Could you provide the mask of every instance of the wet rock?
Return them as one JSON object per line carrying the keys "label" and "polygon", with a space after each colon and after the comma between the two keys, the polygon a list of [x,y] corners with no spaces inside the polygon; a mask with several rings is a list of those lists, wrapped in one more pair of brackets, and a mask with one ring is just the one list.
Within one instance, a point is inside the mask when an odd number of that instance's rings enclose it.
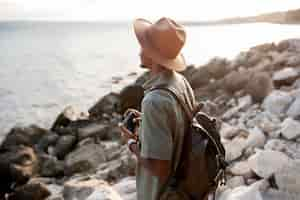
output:
{"label": "wet rock", "polygon": [[101,119],[103,114],[105,113],[111,115],[112,113],[117,111],[120,104],[120,98],[119,94],[113,92],[106,95],[100,99],[97,103],[88,110],[91,119]]}
{"label": "wet rock", "polygon": [[95,170],[98,165],[106,161],[106,157],[103,149],[101,145],[97,144],[87,144],[89,145],[79,147],[66,156],[65,161],[65,174],[70,175],[76,173],[83,172],[87,172],[91,170]]}
{"label": "wet rock", "polygon": [[23,145],[26,146],[34,147],[34,145],[38,143],[41,138],[48,133],[48,131],[35,125],[32,125],[28,127],[16,127],[12,128],[1,145],[1,148],[8,148],[11,146]]}
{"label": "wet rock", "polygon": [[59,136],[55,133],[51,131],[48,131],[50,132],[46,134],[42,136],[42,137],[39,141],[36,147],[40,151],[46,152],[49,146],[51,145],[55,145],[55,144],[59,138]]}
{"label": "wet rock", "polygon": [[245,87],[245,92],[251,95],[252,99],[257,102],[261,102],[266,96],[270,94],[273,89],[274,88],[272,79],[268,73],[264,72],[258,72],[253,74],[247,83],[247,84]]}
{"label": "wet rock", "polygon": [[275,173],[275,180],[277,185],[281,191],[286,191],[292,193],[299,193],[300,196],[300,192],[299,190],[300,186],[300,181],[299,183],[300,177],[300,160],[294,160],[287,163],[285,163],[285,166]]}
{"label": "wet rock", "polygon": [[47,198],[51,194],[50,192],[44,184],[40,183],[29,183],[25,185],[17,188],[15,190],[12,194],[9,195],[8,200],[25,200],[23,199],[30,200],[43,200]]}
{"label": "wet rock", "polygon": [[292,103],[293,99],[288,93],[282,91],[276,90],[274,90],[271,94],[266,97],[263,102],[262,107],[266,110],[270,112],[279,116],[284,115],[290,104]]}
{"label": "wet rock", "polygon": [[73,180],[69,181],[64,184],[63,196],[65,200],[75,200],[79,199],[94,200],[120,200],[122,199],[118,193],[110,186],[105,182],[100,180],[92,179],[90,180]]}
{"label": "wet rock", "polygon": [[120,95],[120,108],[119,113],[123,114],[128,108],[132,108],[140,111],[141,109],[141,103],[144,96],[144,89],[141,85],[135,84],[127,86],[121,90]]}
{"label": "wet rock", "polygon": [[248,159],[248,162],[251,169],[260,177],[265,178],[269,178],[273,173],[277,172],[283,168],[286,163],[290,161],[290,160],[291,159],[281,152],[269,150],[262,150],[264,151],[259,151],[257,152]]}
{"label": "wet rock", "polygon": [[59,160],[56,159],[58,158],[48,155],[43,155],[41,158],[41,164],[40,175],[44,177],[56,177],[63,176],[64,174],[64,162]]}
{"label": "wet rock", "polygon": [[78,129],[78,140],[80,141],[88,137],[92,137],[97,135],[97,136],[102,139],[108,136],[106,136],[106,135],[109,130],[109,125],[107,124],[99,123],[92,123],[84,127]]}
{"label": "wet rock", "polygon": [[297,78],[299,78],[300,74],[300,73],[299,69],[288,67],[289,68],[285,68],[274,73],[272,78],[275,85],[278,88],[285,85],[292,85]]}
{"label": "wet rock", "polygon": [[285,138],[290,139],[294,139],[300,136],[300,122],[297,121],[290,118],[286,118],[281,125],[281,133]]}
{"label": "wet rock", "polygon": [[54,152],[53,153],[58,159],[62,160],[67,154],[71,152],[75,145],[77,141],[76,137],[72,135],[64,135],[60,137],[59,138],[54,148]]}

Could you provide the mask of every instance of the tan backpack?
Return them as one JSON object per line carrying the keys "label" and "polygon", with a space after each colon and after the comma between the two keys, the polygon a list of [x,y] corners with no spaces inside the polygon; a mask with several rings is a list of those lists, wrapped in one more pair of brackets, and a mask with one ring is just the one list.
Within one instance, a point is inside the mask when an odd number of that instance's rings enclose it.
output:
{"label": "tan backpack", "polygon": [[160,200],[178,200],[176,199],[185,200],[202,200],[206,199],[209,193],[214,192],[219,184],[225,184],[225,169],[228,165],[225,160],[225,149],[220,140],[220,135],[217,129],[216,119],[211,117],[204,113],[199,111],[200,107],[199,106],[192,111],[189,110],[175,89],[169,86],[162,85],[153,88],[150,90],[155,90],[160,89],[165,90],[171,93],[183,108],[189,119],[190,126],[185,132],[183,148],[179,165],[172,173],[160,194]]}

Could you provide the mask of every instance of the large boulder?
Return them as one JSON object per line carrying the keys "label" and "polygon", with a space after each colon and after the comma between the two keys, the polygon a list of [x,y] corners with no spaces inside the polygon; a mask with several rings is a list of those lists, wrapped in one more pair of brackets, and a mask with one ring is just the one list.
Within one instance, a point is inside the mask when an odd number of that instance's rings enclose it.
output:
{"label": "large boulder", "polygon": [[86,126],[78,129],[78,140],[80,141],[88,137],[96,137],[96,136],[100,138],[100,139],[104,139],[108,137],[107,134],[109,131],[110,126],[106,123],[107,124],[101,123],[91,123]]}
{"label": "large boulder", "polygon": [[262,105],[263,108],[268,111],[279,116],[280,116],[284,115],[288,108],[291,103],[292,103],[293,99],[287,92],[279,91],[280,90],[275,90],[265,98]]}
{"label": "large boulder", "polygon": [[60,177],[64,175],[64,162],[62,161],[56,159],[58,158],[49,155],[47,154],[42,154],[44,155],[40,155],[41,164],[40,166],[40,170],[39,174],[44,177]]}
{"label": "large boulder", "polygon": [[281,152],[269,150],[262,150],[264,151],[259,151],[257,152],[248,159],[248,162],[250,167],[259,177],[264,178],[268,178],[276,172],[280,170],[284,167],[286,163],[290,161],[290,158],[283,153]]}
{"label": "large boulder", "polygon": [[64,159],[65,156],[72,151],[74,147],[77,142],[77,140],[76,136],[72,135],[64,135],[60,137],[59,138],[57,142],[54,147],[53,155],[54,155],[59,159],[61,160]]}
{"label": "large boulder", "polygon": [[65,174],[68,175],[75,174],[73,173],[86,172],[91,170],[94,171],[97,167],[98,165],[106,161],[106,156],[102,146],[101,145],[92,143],[93,144],[89,144],[82,146],[79,147],[67,155],[65,159]]}
{"label": "large boulder", "polygon": [[144,96],[144,88],[140,85],[136,84],[132,84],[132,85],[127,86],[120,91],[120,106],[118,112],[122,114],[123,113],[129,108],[132,108],[137,110],[141,110],[141,103]]}
{"label": "large boulder", "polygon": [[200,66],[196,69],[198,70],[194,72],[192,76],[191,74],[190,82],[191,86],[193,89],[200,88],[206,86],[209,82],[211,78],[210,74],[207,67]]}
{"label": "large boulder", "polygon": [[300,117],[300,97],[296,97],[296,98],[292,103],[287,110],[286,114],[288,114],[286,115],[292,118],[297,119]]}
{"label": "large boulder", "polygon": [[117,111],[120,104],[120,98],[119,94],[112,92],[103,97],[93,106],[88,110],[91,119],[101,119],[103,116],[103,114],[113,115],[111,114]]}
{"label": "large boulder", "polygon": [[266,137],[262,131],[262,130],[257,127],[252,128],[254,129],[249,130],[249,134],[250,133],[245,143],[245,148],[256,148],[263,147],[266,141]]}
{"label": "large boulder", "polygon": [[64,199],[67,200],[77,200],[81,199],[90,200],[123,200],[120,196],[112,187],[107,184],[109,183],[99,180],[95,179],[91,179],[89,180],[73,180],[69,181],[64,184],[63,195]]}

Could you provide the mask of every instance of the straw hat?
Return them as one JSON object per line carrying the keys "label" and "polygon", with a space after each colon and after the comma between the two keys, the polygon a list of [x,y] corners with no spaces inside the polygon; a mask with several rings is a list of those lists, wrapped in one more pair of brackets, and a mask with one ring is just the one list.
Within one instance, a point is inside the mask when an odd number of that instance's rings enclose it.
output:
{"label": "straw hat", "polygon": [[185,43],[186,38],[186,34],[184,28],[171,19],[163,17],[153,24],[145,19],[136,19],[134,22],[134,30],[138,40],[144,52],[152,59],[157,63],[169,69],[177,71],[182,71],[186,68],[186,64],[183,56],[180,52]]}

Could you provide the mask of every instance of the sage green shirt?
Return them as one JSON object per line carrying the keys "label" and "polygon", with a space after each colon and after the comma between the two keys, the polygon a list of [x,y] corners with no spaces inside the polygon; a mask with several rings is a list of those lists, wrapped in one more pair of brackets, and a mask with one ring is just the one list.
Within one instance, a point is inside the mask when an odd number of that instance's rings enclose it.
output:
{"label": "sage green shirt", "polygon": [[[141,144],[140,154],[143,158],[163,160],[170,160],[173,168],[177,166],[181,153],[184,134],[184,131],[188,124],[187,121],[187,117],[180,105],[172,95],[168,91],[160,90],[154,90],[149,92],[149,88],[162,84],[171,84],[177,91],[181,93],[182,97],[186,102],[190,108],[195,105],[195,103],[193,91],[184,77],[180,74],[174,71],[167,70],[157,75],[156,75],[149,80],[144,84],[145,92],[145,96],[142,102],[142,122],[138,131]],[[137,192],[138,200],[157,200],[157,195],[161,188],[161,184],[156,176],[152,176],[147,169],[142,166],[138,165],[136,179],[137,177]]]}

